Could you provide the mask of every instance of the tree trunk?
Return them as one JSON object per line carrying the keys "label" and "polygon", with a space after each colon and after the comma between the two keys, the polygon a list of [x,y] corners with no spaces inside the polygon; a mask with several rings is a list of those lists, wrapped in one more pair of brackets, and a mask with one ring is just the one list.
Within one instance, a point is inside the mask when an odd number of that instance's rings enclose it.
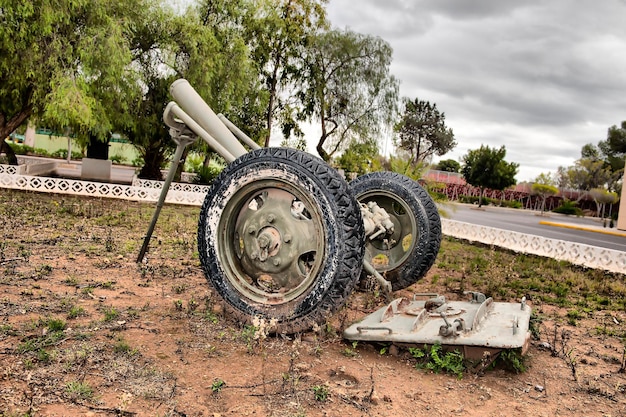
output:
{"label": "tree trunk", "polygon": [[316,147],[316,149],[320,157],[327,163],[330,159],[330,155],[324,150],[323,146],[328,136],[324,133],[323,133]]}
{"label": "tree trunk", "polygon": [[[0,153],[4,152],[6,155],[10,165],[18,165],[17,157],[15,153],[8,143],[5,142],[5,138],[7,137],[25,121],[29,118],[32,112],[32,104],[25,105],[20,112],[14,115],[7,121],[5,114],[0,114]],[[28,90],[26,103],[30,100],[31,90]]]}
{"label": "tree trunk", "polygon": [[0,153],[5,153],[8,161],[9,165],[18,165],[18,162],[16,154],[6,141],[3,139],[0,143]]}
{"label": "tree trunk", "polygon": [[268,131],[264,146],[269,148],[273,121],[275,111],[278,82],[278,74],[281,56],[279,51],[278,54],[274,56],[273,63],[274,67],[270,81],[269,90],[270,95],[269,99],[267,115],[267,127]]}
{"label": "tree trunk", "polygon": [[483,198],[484,188],[482,187],[480,188],[479,201],[478,208],[481,208],[482,206],[482,202]]}
{"label": "tree trunk", "polygon": [[87,158],[90,158],[104,160],[108,160],[109,156],[109,145],[108,140],[104,141],[99,140],[95,135],[89,134],[89,142],[87,146]]}
{"label": "tree trunk", "polygon": [[139,178],[153,180],[162,181],[163,177],[161,171],[161,166],[163,165],[165,158],[161,148],[157,147],[150,147],[145,149],[145,153],[143,156],[144,160],[144,164],[140,171],[138,175]]}

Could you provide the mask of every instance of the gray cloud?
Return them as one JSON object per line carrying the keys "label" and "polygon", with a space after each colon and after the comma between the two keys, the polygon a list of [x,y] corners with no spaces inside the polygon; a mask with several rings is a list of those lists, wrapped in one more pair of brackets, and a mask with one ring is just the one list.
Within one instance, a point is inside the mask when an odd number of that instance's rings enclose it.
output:
{"label": "gray cloud", "polygon": [[395,0],[382,2],[377,0],[332,0],[329,5],[329,17],[334,26],[379,36],[389,42],[394,49],[393,73],[401,80],[401,95],[435,102],[446,115],[447,124],[454,129],[459,145],[455,151],[443,157],[457,159],[468,150],[484,144],[491,146],[506,145],[507,159],[521,164],[518,180],[528,180],[543,172],[553,171],[560,165],[571,165],[580,155],[580,149],[584,144],[605,139],[608,127],[626,120],[626,28],[622,21],[626,13],[626,2],[615,0],[570,2],[563,0],[521,2],[517,1],[487,0],[462,2],[449,0]]}

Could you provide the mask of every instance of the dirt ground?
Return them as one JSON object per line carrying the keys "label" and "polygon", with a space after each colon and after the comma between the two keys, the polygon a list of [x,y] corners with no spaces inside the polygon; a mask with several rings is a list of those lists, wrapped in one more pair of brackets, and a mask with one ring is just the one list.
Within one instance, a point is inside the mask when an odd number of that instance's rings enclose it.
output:
{"label": "dirt ground", "polygon": [[[194,251],[197,208],[165,207],[146,262],[139,266],[134,262],[153,206],[107,200],[83,200],[23,193],[5,194],[0,204],[0,416],[445,416],[574,416],[626,416],[624,344],[613,332],[599,330],[620,328],[626,320],[624,312],[597,312],[568,325],[565,310],[548,304],[532,305],[542,318],[526,358],[526,372],[518,373],[501,368],[469,370],[458,376],[415,368],[416,361],[407,349],[345,341],[340,334],[348,324],[383,305],[385,299],[374,292],[354,292],[346,307],[316,331],[292,337],[268,336],[250,326],[244,327],[232,322],[207,284]],[[424,280],[395,296],[421,292],[439,292],[454,301],[462,296],[443,285],[441,277],[452,272],[435,267]]]}

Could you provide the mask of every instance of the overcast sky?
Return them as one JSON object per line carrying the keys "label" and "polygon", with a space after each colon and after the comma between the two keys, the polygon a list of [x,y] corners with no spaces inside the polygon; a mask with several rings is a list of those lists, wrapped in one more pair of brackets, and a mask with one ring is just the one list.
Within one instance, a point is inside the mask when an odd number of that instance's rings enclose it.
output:
{"label": "overcast sky", "polygon": [[378,36],[390,43],[394,51],[391,71],[400,81],[400,96],[430,101],[445,113],[447,126],[453,129],[458,145],[454,150],[439,159],[458,159],[469,150],[478,148],[483,144],[492,147],[507,146],[507,161],[520,163],[518,182],[534,179],[540,172],[553,172],[560,166],[570,166],[578,159],[582,145],[606,139],[607,128],[626,119],[626,0],[546,0],[528,1],[488,0],[330,0],[328,7],[329,18],[335,27]]}

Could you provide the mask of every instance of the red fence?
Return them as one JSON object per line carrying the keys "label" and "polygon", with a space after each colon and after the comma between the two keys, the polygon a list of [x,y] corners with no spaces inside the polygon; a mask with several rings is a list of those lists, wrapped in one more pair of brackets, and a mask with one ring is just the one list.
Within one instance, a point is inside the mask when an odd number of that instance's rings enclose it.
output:
{"label": "red fence", "polygon": [[[442,171],[428,170],[424,178],[432,190],[445,194],[450,201],[459,201],[461,196],[480,197],[480,189],[468,184],[461,174]],[[542,198],[531,193],[531,184],[527,183],[522,183],[503,191],[487,189],[485,190],[484,197],[496,200],[517,201],[521,203],[524,209],[541,210]],[[558,195],[546,198],[545,210],[550,211],[560,206],[564,199],[578,202],[577,206],[584,211],[596,214],[597,209],[596,204],[592,198],[582,191],[576,190],[565,189],[559,191]],[[612,208],[607,207],[606,212],[617,213],[619,204],[615,203]]]}

